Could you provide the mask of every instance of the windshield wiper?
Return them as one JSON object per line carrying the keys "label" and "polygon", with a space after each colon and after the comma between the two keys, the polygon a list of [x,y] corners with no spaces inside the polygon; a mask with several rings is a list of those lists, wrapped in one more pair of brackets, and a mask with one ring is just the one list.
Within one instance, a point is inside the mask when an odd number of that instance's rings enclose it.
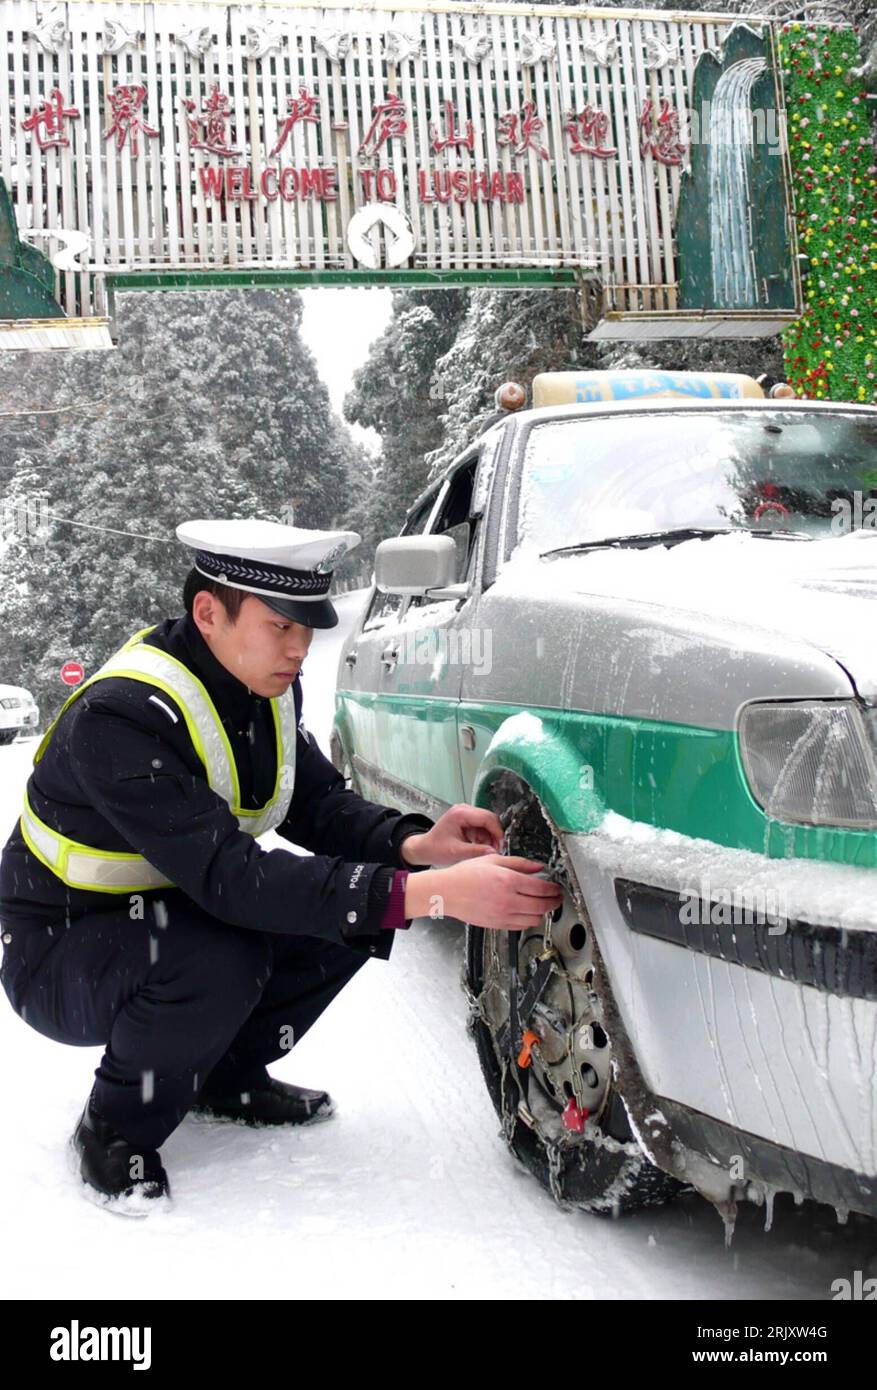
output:
{"label": "windshield wiper", "polygon": [[780,537],[811,539],[807,533],[790,531],[780,528],[752,528],[733,526],[729,527],[682,527],[581,542],[540,552],[540,558],[548,558],[561,555],[578,553],[600,548],[646,548],[656,545],[672,546],[691,539],[708,539],[717,535],[738,534],[747,534],[751,536]]}
{"label": "windshield wiper", "polygon": [[719,534],[727,534],[741,528],[731,527],[721,528],[685,527],[661,530],[582,542],[549,550],[540,554],[540,558],[547,558],[552,556],[582,552],[591,549],[611,547],[626,548],[645,548],[655,544],[674,545],[690,539],[706,539]]}

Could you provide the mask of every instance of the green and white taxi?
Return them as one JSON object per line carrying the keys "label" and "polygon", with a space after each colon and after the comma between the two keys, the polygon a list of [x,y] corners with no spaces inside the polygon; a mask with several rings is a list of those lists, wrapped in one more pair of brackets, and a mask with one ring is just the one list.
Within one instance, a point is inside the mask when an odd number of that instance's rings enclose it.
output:
{"label": "green and white taxi", "polygon": [[564,906],[539,929],[520,933],[467,928],[465,970],[471,1033],[509,1147],[565,1203],[616,1214],[694,1187],[731,1219],[740,1198],[770,1205],[778,1190],[877,1215],[877,408],[766,397],[750,377],[625,372],[548,374],[533,381],[533,407],[505,413],[413,503],[401,535],[378,546],[371,599],[341,651],[331,756],[364,796],[434,816],[464,800],[499,812],[510,852],[543,860],[564,888]]}

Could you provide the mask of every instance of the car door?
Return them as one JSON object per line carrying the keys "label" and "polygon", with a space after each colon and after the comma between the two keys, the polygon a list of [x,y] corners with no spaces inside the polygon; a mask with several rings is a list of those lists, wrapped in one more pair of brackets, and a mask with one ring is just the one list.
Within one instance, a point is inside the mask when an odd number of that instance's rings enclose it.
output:
{"label": "car door", "polygon": [[360,759],[355,768],[367,793],[406,810],[421,810],[434,817],[462,797],[462,780],[457,729],[457,713],[464,665],[478,656],[478,636],[471,627],[478,518],[472,515],[473,488],[479,452],[477,447],[460,458],[444,481],[421,534],[451,536],[457,547],[457,564],[453,582],[470,586],[463,597],[439,599],[414,597],[387,605],[375,601],[374,619],[369,615],[357,647],[357,668],[363,658],[372,694],[368,702],[367,739],[356,739]]}

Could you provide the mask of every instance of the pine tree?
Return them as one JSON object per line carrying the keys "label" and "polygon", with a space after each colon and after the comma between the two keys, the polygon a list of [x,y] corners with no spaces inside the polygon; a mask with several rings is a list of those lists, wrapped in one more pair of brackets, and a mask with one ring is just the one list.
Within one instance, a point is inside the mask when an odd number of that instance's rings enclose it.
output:
{"label": "pine tree", "polygon": [[344,402],[345,418],[380,432],[383,442],[382,455],[374,477],[370,480],[368,501],[357,498],[349,515],[358,517],[357,530],[363,534],[363,552],[370,553],[377,541],[398,531],[407,507],[429,480],[429,454],[442,443],[443,433],[441,418],[447,408],[442,381],[435,368],[455,340],[468,306],[468,292],[460,290],[412,291],[395,292],[391,322],[372,347],[368,361],[354,376],[354,386]]}
{"label": "pine tree", "polygon": [[57,674],[65,659],[78,659],[90,674],[131,632],[182,611],[181,588],[192,554],[176,541],[175,526],[183,520],[214,516],[288,519],[310,528],[333,525],[348,477],[350,434],[333,415],[314,360],[300,338],[301,303],[296,292],[257,291],[135,295],[120,299],[117,352],[31,359],[0,372],[0,397],[10,399],[16,374],[18,403],[61,412],[13,416],[1,421],[7,506],[45,492],[53,520],[47,541],[12,535],[0,553],[0,614],[5,636],[6,666],[0,679],[28,686],[51,717],[67,693]]}

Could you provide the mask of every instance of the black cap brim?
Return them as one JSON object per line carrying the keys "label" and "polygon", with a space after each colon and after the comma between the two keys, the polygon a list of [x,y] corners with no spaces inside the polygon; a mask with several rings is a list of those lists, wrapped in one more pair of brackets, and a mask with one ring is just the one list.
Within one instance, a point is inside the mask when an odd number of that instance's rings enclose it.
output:
{"label": "black cap brim", "polygon": [[339,621],[337,612],[329,598],[312,601],[300,601],[279,597],[269,597],[260,593],[257,597],[270,608],[288,619],[309,627],[322,629],[335,627]]}

